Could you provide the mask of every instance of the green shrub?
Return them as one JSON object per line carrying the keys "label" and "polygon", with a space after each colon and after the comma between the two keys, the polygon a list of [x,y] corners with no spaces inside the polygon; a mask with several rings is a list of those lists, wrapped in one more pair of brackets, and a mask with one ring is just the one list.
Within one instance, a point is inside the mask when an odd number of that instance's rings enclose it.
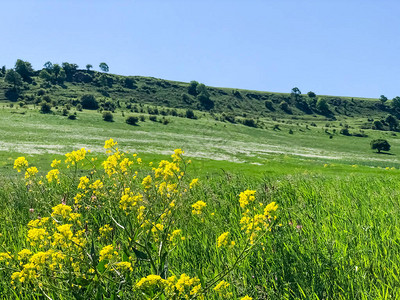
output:
{"label": "green shrub", "polygon": [[50,104],[46,102],[42,102],[40,106],[40,112],[44,114],[47,114],[52,112],[51,109],[52,108],[51,104]]}
{"label": "green shrub", "polygon": [[129,116],[127,117],[125,122],[130,125],[137,125],[138,121],[139,123],[139,118],[135,116]]}
{"label": "green shrub", "polygon": [[93,95],[87,94],[82,96],[80,101],[82,106],[82,108],[91,110],[95,110],[99,108],[99,105],[97,101]]}
{"label": "green shrub", "polygon": [[113,114],[109,111],[105,111],[102,116],[104,121],[111,122],[113,122]]}
{"label": "green shrub", "polygon": [[371,149],[374,150],[376,149],[379,154],[382,150],[385,151],[390,151],[391,146],[388,142],[387,140],[381,139],[375,139],[370,142]]}

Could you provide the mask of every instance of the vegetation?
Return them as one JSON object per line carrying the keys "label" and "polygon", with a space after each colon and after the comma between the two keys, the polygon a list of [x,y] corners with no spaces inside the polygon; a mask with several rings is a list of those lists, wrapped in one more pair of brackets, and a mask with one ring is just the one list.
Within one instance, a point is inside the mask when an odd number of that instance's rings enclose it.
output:
{"label": "vegetation", "polygon": [[371,145],[371,149],[375,150],[376,149],[379,154],[382,151],[389,151],[391,146],[390,145],[387,140],[379,139],[375,139],[377,140],[372,140],[370,144]]}
{"label": "vegetation", "polygon": [[[72,63],[45,63],[43,70],[33,71],[28,62],[20,60],[17,65],[26,78],[15,69],[0,68],[0,128],[2,135],[0,148],[0,299],[61,299],[109,298],[134,299],[202,298],[209,299],[399,299],[398,274],[399,256],[395,246],[400,219],[399,200],[400,149],[398,145],[398,120],[400,109],[396,100],[366,99],[317,95],[313,91],[303,95],[297,87],[288,94],[210,87],[195,81],[185,83],[138,76],[121,76],[93,71],[89,63],[84,70]],[[17,85],[5,79],[7,72],[20,79]],[[278,214],[264,212],[269,203]],[[390,155],[378,155],[372,148],[378,152],[391,150]],[[103,122],[105,115],[115,122]],[[16,176],[12,166],[23,173]],[[101,152],[104,139],[106,154]],[[120,140],[119,146],[110,137]]]}

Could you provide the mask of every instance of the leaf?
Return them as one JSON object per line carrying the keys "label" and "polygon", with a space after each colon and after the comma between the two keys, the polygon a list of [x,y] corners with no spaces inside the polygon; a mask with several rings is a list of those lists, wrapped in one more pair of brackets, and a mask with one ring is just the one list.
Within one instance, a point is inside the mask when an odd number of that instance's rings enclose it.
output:
{"label": "leaf", "polygon": [[86,286],[90,284],[91,282],[88,280],[82,277],[78,277],[76,280],[77,284],[82,286]]}
{"label": "leaf", "polygon": [[148,258],[147,254],[141,251],[134,248],[133,249],[133,250],[135,254],[138,259],[144,260],[148,259]]}
{"label": "leaf", "polygon": [[105,261],[101,261],[97,266],[97,270],[101,273],[105,271],[106,268],[105,267],[106,262]]}

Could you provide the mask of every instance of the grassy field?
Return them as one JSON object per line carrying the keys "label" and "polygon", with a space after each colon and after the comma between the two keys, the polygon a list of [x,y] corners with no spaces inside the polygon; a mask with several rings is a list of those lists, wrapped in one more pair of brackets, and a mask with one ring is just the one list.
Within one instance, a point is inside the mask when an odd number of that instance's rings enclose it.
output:
{"label": "grassy field", "polygon": [[[290,115],[278,109],[267,112],[263,102],[271,96],[275,104],[288,95],[220,88],[208,88],[217,106],[211,111],[198,110],[198,104],[181,103],[181,93],[187,90],[187,84],[135,76],[136,89],[123,88],[123,77],[114,77],[114,84],[106,88],[74,82],[47,87],[46,94],[58,99],[50,114],[39,113],[34,97],[44,84],[39,78],[22,93],[21,105],[7,101],[0,103],[0,292],[2,299],[193,299],[396,299],[400,297],[399,271],[400,255],[398,250],[400,213],[399,198],[400,141],[395,131],[371,130],[371,119],[384,119],[390,108],[374,109],[376,99],[328,98],[336,113],[333,117],[316,113],[304,114],[292,102],[293,110]],[[106,91],[115,103],[120,99],[122,104],[113,113],[114,122],[104,122],[100,111],[78,110],[72,105],[67,115],[76,113],[77,119],[72,121],[61,113],[68,103],[89,92],[100,98]],[[391,152],[379,154],[370,149],[370,141],[377,138],[387,139],[392,146]],[[239,118],[255,118],[257,128],[227,121],[227,113]],[[157,114],[157,122],[150,121],[148,111],[157,107],[161,111],[175,108],[177,116]],[[19,160],[21,174],[14,169],[15,159],[23,156],[34,169],[27,169],[23,159]],[[126,116],[144,117],[136,126],[125,124]],[[104,141],[111,138],[119,142],[105,154]],[[193,109],[197,119],[185,118],[187,108]],[[76,163],[66,161],[65,153],[85,148],[71,154]],[[347,126],[353,137],[339,134]],[[174,153],[174,149],[184,149],[185,155]],[[54,159],[60,160],[59,166],[50,165]],[[335,106],[338,100],[347,102]],[[130,102],[136,109],[126,107]]]}
{"label": "grassy field", "polygon": [[[157,176],[157,171],[167,175],[169,169],[163,165],[153,171],[143,162],[140,166],[130,154],[133,165],[123,172],[117,163],[116,170],[110,177],[90,160],[96,153],[86,154],[84,166],[66,168],[62,161],[60,168],[59,183],[39,177],[39,173],[24,180],[23,172],[16,178],[3,181],[0,196],[1,210],[0,293],[4,299],[40,299],[42,294],[53,299],[85,299],[93,294],[100,299],[173,299],[187,295],[191,298],[204,296],[208,299],[241,299],[246,296],[256,299],[396,299],[400,296],[399,271],[400,256],[397,247],[399,236],[399,187],[397,171],[346,167],[306,168],[300,173],[301,161],[286,165],[281,173],[258,175],[243,174],[230,163],[224,162],[228,172],[204,170],[196,170],[196,160],[186,168],[180,159],[173,159],[186,174],[184,178]],[[28,221],[51,216],[56,221],[37,226],[47,231],[52,238],[35,240],[35,226],[27,226]],[[121,204],[127,186],[135,194],[140,193],[145,196],[136,206],[133,201],[125,207]],[[47,259],[35,263],[30,277],[26,273],[27,263],[55,250],[62,258],[55,258],[49,254]],[[68,231],[63,238],[57,237],[57,232],[62,232],[62,225],[70,225],[74,227],[70,235],[78,238],[68,243]],[[264,213],[267,205],[273,202],[277,203],[276,220]],[[162,182],[179,184],[168,195],[159,191]],[[63,207],[72,206],[79,217],[71,217],[71,212],[57,212],[56,205]],[[95,173],[87,179],[86,187],[78,187],[80,175],[89,174],[88,169]],[[104,261],[98,259],[110,244],[115,251]],[[244,197],[245,201],[238,195],[245,190],[255,191],[255,199]],[[146,221],[136,222],[140,219],[139,204],[146,208]],[[176,229],[185,239],[175,243],[171,237]],[[178,282],[183,275],[188,277],[181,294]],[[130,263],[132,271],[119,269],[119,262]],[[153,180],[146,190],[142,181],[148,174]],[[227,245],[219,242],[221,235],[228,232]],[[24,259],[16,254],[23,250],[32,252]],[[189,189],[189,185],[195,177],[200,177],[198,184]],[[199,201],[206,203],[195,212],[193,205]],[[82,255],[75,243],[81,244],[88,257]],[[171,278],[170,290],[162,278]],[[30,166],[35,164],[35,156],[29,159]],[[113,229],[102,234],[105,225]],[[95,185],[96,180],[100,180],[104,186]],[[78,235],[83,225],[85,235]],[[149,278],[150,273],[160,277]],[[52,266],[55,260],[60,267]],[[261,221],[258,216],[268,217]]]}

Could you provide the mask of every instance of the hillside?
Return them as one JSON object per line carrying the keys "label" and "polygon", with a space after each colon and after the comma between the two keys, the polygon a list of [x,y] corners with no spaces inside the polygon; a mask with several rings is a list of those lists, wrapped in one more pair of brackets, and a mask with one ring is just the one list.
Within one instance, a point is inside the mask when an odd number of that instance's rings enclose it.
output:
{"label": "hillside", "polygon": [[[46,80],[39,76],[39,71],[32,72],[29,80],[25,81],[19,89],[18,93],[11,91],[12,86],[0,79],[0,101],[22,101],[27,104],[37,104],[43,101],[43,96],[50,96],[44,100],[52,102],[54,106],[70,105],[74,106],[78,104],[81,96],[85,94],[91,94],[107,109],[104,105],[107,101],[111,101],[119,108],[126,108],[130,109],[136,104],[148,104],[160,107],[190,109],[214,113],[224,113],[228,121],[234,117],[265,118],[295,118],[299,117],[331,120],[355,117],[377,118],[382,117],[390,113],[397,114],[387,105],[382,105],[378,99],[371,99],[315,95],[315,97],[310,97],[305,94],[300,95],[294,94],[254,91],[230,88],[204,87],[204,91],[199,92],[200,83],[190,94],[189,83],[172,81],[148,77],[134,76],[124,76],[77,69],[70,72],[63,83],[56,82],[50,78]],[[319,98],[328,103],[328,109],[321,109],[317,104]],[[201,97],[204,93],[207,97]]]}

